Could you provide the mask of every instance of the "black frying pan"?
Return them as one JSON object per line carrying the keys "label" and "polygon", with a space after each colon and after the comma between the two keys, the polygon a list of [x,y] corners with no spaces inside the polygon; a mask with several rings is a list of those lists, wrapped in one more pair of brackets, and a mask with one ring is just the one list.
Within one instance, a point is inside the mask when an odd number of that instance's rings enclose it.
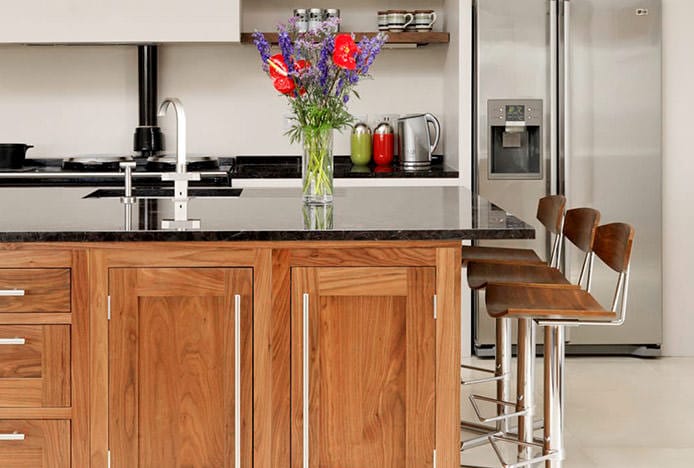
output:
{"label": "black frying pan", "polygon": [[4,144],[0,143],[0,169],[18,169],[22,168],[25,160],[27,150],[33,147],[32,145],[20,144]]}

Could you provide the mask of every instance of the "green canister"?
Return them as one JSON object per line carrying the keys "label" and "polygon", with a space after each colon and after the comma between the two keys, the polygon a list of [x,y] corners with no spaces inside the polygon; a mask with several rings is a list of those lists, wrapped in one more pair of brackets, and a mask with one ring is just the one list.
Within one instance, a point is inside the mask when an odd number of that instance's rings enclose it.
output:
{"label": "green canister", "polygon": [[360,122],[355,124],[351,136],[351,160],[354,165],[361,166],[366,165],[370,162],[372,154],[372,133],[367,123]]}

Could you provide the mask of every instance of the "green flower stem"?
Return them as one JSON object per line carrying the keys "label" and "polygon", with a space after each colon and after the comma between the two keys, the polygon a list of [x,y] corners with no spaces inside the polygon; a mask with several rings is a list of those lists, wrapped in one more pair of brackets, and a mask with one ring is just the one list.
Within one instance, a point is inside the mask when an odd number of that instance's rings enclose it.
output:
{"label": "green flower stem", "polygon": [[305,158],[309,159],[306,164],[303,187],[303,191],[304,195],[320,198],[333,195],[332,170],[332,129],[318,128],[307,128],[302,129]]}

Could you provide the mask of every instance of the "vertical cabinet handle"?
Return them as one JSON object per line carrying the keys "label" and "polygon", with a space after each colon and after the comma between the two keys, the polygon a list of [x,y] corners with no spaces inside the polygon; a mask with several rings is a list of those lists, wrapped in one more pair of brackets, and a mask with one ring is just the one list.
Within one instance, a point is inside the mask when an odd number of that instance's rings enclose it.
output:
{"label": "vertical cabinet handle", "polygon": [[549,27],[550,33],[550,125],[550,173],[549,177],[550,191],[549,193],[553,195],[561,193],[563,177],[560,176],[559,171],[558,144],[557,131],[559,127],[558,110],[558,81],[559,77],[558,64],[558,23],[557,25],[558,15],[557,0],[550,0],[550,7]]}
{"label": "vertical cabinet handle", "polygon": [[24,441],[25,439],[25,434],[19,433],[9,433],[7,434],[0,434],[0,441]]}
{"label": "vertical cabinet handle", "polygon": [[10,290],[0,290],[0,297],[18,297],[25,296],[25,290],[19,289],[12,289]]}
{"label": "vertical cabinet handle", "polygon": [[235,457],[235,468],[241,468],[241,295],[234,295],[234,341],[235,345],[234,360],[234,381],[235,403],[235,423],[234,431],[235,447],[234,451]]}
{"label": "vertical cabinet handle", "polygon": [[303,468],[309,468],[309,400],[310,394],[309,381],[309,360],[310,356],[309,345],[309,294],[304,292],[303,297],[303,356],[302,360],[303,368]]}
{"label": "vertical cabinet handle", "polygon": [[564,120],[562,124],[564,127],[564,186],[565,189],[564,194],[568,199],[572,196],[571,191],[571,164],[572,160],[571,149],[571,142],[572,134],[571,123],[572,119],[571,80],[571,39],[571,27],[572,23],[571,16],[571,2],[568,0],[564,0],[563,37],[563,63],[564,67],[563,71],[564,103]]}
{"label": "vertical cabinet handle", "polygon": [[26,339],[24,338],[0,338],[0,345],[25,345],[26,343]]}

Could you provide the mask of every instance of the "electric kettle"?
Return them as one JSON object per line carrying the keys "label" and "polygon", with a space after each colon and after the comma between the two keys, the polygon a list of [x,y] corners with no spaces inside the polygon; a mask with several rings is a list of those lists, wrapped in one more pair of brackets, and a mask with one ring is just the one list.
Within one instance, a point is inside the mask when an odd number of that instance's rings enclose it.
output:
{"label": "electric kettle", "polygon": [[[440,141],[441,131],[440,123],[434,115],[428,113],[424,114],[416,114],[404,116],[398,119],[398,146],[401,166],[407,169],[415,169],[428,168],[431,164],[431,157],[434,150]],[[434,138],[432,138],[430,124],[434,127],[435,133]]]}

